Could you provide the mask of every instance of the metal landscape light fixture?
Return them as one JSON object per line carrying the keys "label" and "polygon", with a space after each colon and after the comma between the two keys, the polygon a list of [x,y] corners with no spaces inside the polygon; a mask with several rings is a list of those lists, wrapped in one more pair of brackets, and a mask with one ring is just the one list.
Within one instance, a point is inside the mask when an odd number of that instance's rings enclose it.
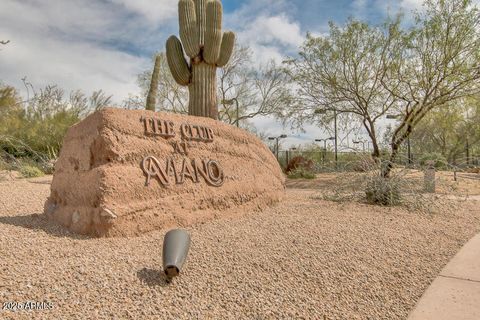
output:
{"label": "metal landscape light fixture", "polygon": [[163,245],[163,268],[166,275],[169,280],[179,275],[188,253],[191,241],[190,236],[185,230],[175,229],[170,231],[165,235]]}

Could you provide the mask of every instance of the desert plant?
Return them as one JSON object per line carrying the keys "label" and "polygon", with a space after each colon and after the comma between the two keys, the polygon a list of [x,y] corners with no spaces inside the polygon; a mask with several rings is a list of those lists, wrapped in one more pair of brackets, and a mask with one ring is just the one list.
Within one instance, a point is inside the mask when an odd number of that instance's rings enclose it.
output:
{"label": "desert plant", "polygon": [[367,203],[376,204],[386,206],[391,206],[400,204],[402,199],[402,192],[401,188],[402,180],[394,176],[386,178],[381,175],[373,175],[368,178],[365,191]]}
{"label": "desert plant", "polygon": [[[179,0],[179,24],[181,41],[175,36],[171,36],[166,42],[166,52],[169,68],[176,82],[189,88],[189,114],[217,119],[218,115],[216,73],[218,67],[224,67],[228,62],[232,54],[235,42],[235,34],[231,32],[222,33],[222,5],[220,0]],[[190,64],[185,60],[184,51],[190,59]]]}
{"label": "desert plant", "polygon": [[22,163],[20,166],[19,171],[21,175],[25,178],[32,178],[44,176],[44,172],[36,166],[26,163]]}
{"label": "desert plant", "polygon": [[160,73],[160,69],[162,56],[161,55],[157,55],[155,59],[155,63],[154,68],[151,79],[150,86],[147,98],[146,109],[151,111],[155,111],[156,109],[156,100],[158,89]]}
{"label": "desert plant", "polygon": [[448,162],[446,158],[442,154],[434,152],[430,153],[428,153],[423,155],[420,159],[420,163],[422,166],[426,166],[431,162],[435,168],[440,169],[444,169],[448,166]]}
{"label": "desert plant", "polygon": [[315,179],[316,177],[315,173],[313,171],[303,167],[299,167],[295,169],[294,169],[289,172],[288,177],[290,179]]}

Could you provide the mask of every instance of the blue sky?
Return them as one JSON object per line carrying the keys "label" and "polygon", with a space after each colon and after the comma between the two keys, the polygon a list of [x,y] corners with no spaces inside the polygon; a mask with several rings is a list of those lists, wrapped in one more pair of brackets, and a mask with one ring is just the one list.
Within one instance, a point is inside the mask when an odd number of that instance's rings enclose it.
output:
{"label": "blue sky", "polygon": [[[0,50],[0,82],[23,89],[21,79],[26,76],[36,89],[49,84],[56,84],[68,91],[79,89],[87,93],[101,89],[114,96],[114,101],[119,103],[130,94],[139,94],[135,75],[151,67],[151,57],[155,52],[164,50],[165,41],[170,34],[178,34],[177,0],[0,0],[0,39],[12,41]],[[242,1],[224,0],[224,28],[235,31],[240,43],[251,47],[258,63],[274,59],[280,62],[286,55],[294,55],[303,41],[307,31],[317,34],[328,33],[328,22],[333,21],[341,25],[350,16],[376,23],[389,14],[394,14],[401,10],[407,14],[421,5],[420,0],[272,0],[246,0]],[[273,134],[284,131],[282,127],[271,119],[258,119],[255,124],[261,129],[269,127]],[[321,135],[317,128],[308,128],[304,136]],[[302,142],[301,135],[289,143]]]}

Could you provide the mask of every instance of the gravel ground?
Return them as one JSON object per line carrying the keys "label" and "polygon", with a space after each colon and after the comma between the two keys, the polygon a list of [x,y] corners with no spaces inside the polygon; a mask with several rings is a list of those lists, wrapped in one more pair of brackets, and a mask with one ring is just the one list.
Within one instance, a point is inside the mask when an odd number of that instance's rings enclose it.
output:
{"label": "gravel ground", "polygon": [[313,190],[288,189],[286,201],[259,214],[232,219],[217,220],[189,228],[192,236],[192,246],[183,274],[168,285],[161,272],[161,245],[165,231],[154,232],[137,238],[123,239],[91,239],[74,236],[47,222],[40,216],[42,205],[49,193],[49,177],[37,179],[0,182],[0,306],[7,302],[44,301],[52,303],[52,310],[20,311],[0,310],[0,319],[288,319],[404,319],[432,280],[467,240],[480,231],[479,201],[451,202],[456,209],[432,215],[410,213],[401,208],[381,208],[358,204],[340,204],[317,200]]}

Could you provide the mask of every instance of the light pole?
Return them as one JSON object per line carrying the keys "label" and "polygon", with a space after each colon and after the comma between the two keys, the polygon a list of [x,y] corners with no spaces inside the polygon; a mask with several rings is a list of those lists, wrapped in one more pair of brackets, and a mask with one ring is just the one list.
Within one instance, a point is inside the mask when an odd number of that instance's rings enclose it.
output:
{"label": "light pole", "polygon": [[328,137],[330,138],[322,139],[315,139],[316,142],[323,142],[324,144],[324,146],[323,151],[324,149],[323,156],[323,163],[325,163],[326,154],[327,150],[327,141],[330,141],[335,140],[335,137]]}
{"label": "light pole", "polygon": [[228,105],[232,105],[234,101],[236,104],[236,126],[239,127],[239,103],[237,98],[233,98],[228,100],[222,100],[223,104]]}
{"label": "light pole", "polygon": [[[412,164],[413,160],[412,159],[411,148],[410,135],[408,135],[407,140],[407,151],[408,163],[411,164]],[[386,115],[386,118],[389,119],[398,120],[403,115]]]}
{"label": "light pole", "polygon": [[279,140],[282,139],[286,138],[288,136],[284,134],[283,134],[277,137],[270,137],[267,139],[271,140],[275,140],[276,142],[276,153],[277,163],[279,160]]}
{"label": "light pole", "polygon": [[334,131],[335,149],[335,165],[337,168],[338,164],[338,137],[337,118],[339,112],[337,112],[337,109],[333,108],[327,108],[325,109],[317,109],[313,112],[316,114],[326,114],[326,111],[333,111],[334,115]]}
{"label": "light pole", "polygon": [[286,165],[288,166],[290,158],[290,154],[292,154],[292,159],[294,154],[293,151],[297,150],[297,148],[295,147],[291,147],[286,153]]}
{"label": "light pole", "polygon": [[365,154],[365,141],[359,141],[361,140],[357,141],[353,141],[354,144],[360,144],[360,142],[363,146],[363,151]]}

